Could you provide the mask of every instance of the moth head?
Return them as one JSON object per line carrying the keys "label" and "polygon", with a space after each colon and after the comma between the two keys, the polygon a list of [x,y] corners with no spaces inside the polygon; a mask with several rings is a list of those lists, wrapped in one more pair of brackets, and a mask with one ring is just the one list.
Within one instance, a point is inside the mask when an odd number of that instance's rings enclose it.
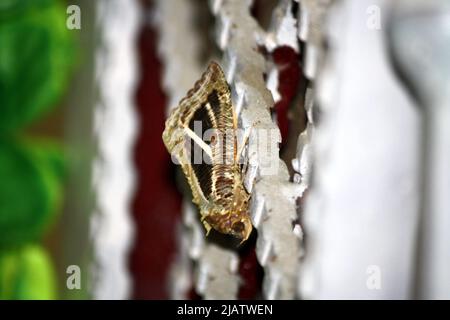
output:
{"label": "moth head", "polygon": [[242,240],[242,242],[246,241],[250,235],[252,230],[252,224],[249,217],[248,216],[244,216],[238,220],[232,223],[231,227],[230,234]]}
{"label": "moth head", "polygon": [[233,207],[233,213],[231,216],[231,225],[229,233],[238,238],[243,242],[248,239],[251,233],[252,229],[252,224],[250,219],[249,206],[249,195],[242,189],[238,189],[235,191],[235,195]]}
{"label": "moth head", "polygon": [[248,202],[249,198],[248,194],[238,192],[234,194],[232,205],[228,208],[220,207],[216,207],[205,215],[204,221],[210,226],[221,233],[231,235],[239,239],[243,242],[248,239],[252,231],[252,225],[249,214],[249,207]]}

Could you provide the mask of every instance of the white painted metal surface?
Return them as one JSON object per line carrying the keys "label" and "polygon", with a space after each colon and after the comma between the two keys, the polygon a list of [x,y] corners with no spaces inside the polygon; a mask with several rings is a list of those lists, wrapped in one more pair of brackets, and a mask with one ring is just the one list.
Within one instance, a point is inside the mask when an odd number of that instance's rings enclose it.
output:
{"label": "white painted metal surface", "polygon": [[386,1],[372,1],[350,0],[341,2],[331,14],[327,31],[330,49],[325,61],[325,67],[319,75],[317,86],[321,117],[314,136],[314,176],[303,221],[308,243],[301,273],[300,294],[303,298],[318,299],[411,299],[414,255],[417,233],[419,203],[420,127],[418,110],[395,77],[385,51],[384,32],[368,28],[366,10],[371,5],[377,5],[385,14]]}
{"label": "white painted metal surface", "polygon": [[91,233],[93,244],[94,263],[92,267],[92,276],[91,293],[94,299],[125,299],[130,297],[130,282],[128,268],[128,252],[132,242],[133,227],[131,220],[130,203],[134,188],[135,179],[132,159],[134,138],[138,124],[134,112],[135,85],[137,80],[136,49],[136,36],[141,20],[139,5],[137,1],[117,0],[101,0],[96,2],[96,22],[99,39],[95,53],[96,83],[99,96],[94,110],[94,128],[98,149],[98,153],[93,165],[93,188],[96,194],[96,207],[91,222]]}

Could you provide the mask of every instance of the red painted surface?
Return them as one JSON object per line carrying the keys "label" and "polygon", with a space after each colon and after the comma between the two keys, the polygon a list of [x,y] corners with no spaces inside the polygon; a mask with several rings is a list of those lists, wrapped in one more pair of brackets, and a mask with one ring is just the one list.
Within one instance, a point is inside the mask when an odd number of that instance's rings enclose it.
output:
{"label": "red painted surface", "polygon": [[255,248],[256,242],[256,234],[253,234],[244,247],[240,250],[239,254],[240,258],[239,271],[242,281],[241,285],[239,289],[238,298],[248,300],[252,299],[256,299],[260,297],[262,284],[262,280],[264,272],[262,268],[259,264],[257,260]]}
{"label": "red painted surface", "polygon": [[282,141],[287,141],[289,126],[288,111],[292,100],[298,92],[298,87],[302,74],[299,62],[299,56],[291,47],[283,46],[275,49],[272,55],[273,60],[279,72],[278,83],[278,90],[281,96],[281,100],[276,103],[274,107],[277,115],[277,120],[282,136]]}
{"label": "red painted surface", "polygon": [[162,66],[156,54],[157,35],[149,26],[145,26],[141,32],[138,41],[138,48],[141,78],[137,90],[136,96],[137,108],[136,112],[140,123],[134,157],[136,170],[137,186],[132,206],[136,232],[135,244],[130,256],[130,269],[133,279],[133,299],[168,299],[168,274],[176,252],[175,229],[180,217],[181,207],[181,196],[177,191],[174,180],[174,167],[165,148],[161,137],[164,127],[166,98],[161,87]]}

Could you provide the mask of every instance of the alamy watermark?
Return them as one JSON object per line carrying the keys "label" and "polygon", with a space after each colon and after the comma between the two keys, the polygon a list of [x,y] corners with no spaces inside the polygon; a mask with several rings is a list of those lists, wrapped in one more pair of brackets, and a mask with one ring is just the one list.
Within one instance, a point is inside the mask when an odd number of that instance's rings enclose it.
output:
{"label": "alamy watermark", "polygon": [[66,270],[66,272],[69,276],[67,277],[66,284],[67,289],[72,290],[80,290],[81,288],[81,270],[79,266],[77,265],[69,265]]}
{"label": "alamy watermark", "polygon": [[67,15],[66,24],[67,29],[72,30],[80,30],[81,28],[81,10],[79,6],[75,5],[72,5],[68,6],[66,11]]}
{"label": "alamy watermark", "polygon": [[368,29],[373,30],[381,30],[381,8],[376,5],[372,5],[368,7],[367,6],[366,13],[368,16],[366,21],[366,25]]}
{"label": "alamy watermark", "polygon": [[369,290],[381,290],[382,286],[381,281],[382,277],[381,276],[381,268],[377,265],[369,265],[366,270],[366,274],[368,275],[366,282],[366,285]]}
{"label": "alamy watermark", "polygon": [[[246,146],[248,155],[253,155],[249,157],[249,165],[257,165],[260,171],[261,175],[275,175],[278,171],[279,160],[278,155],[279,131],[275,129],[254,128],[250,129],[251,134],[243,129],[229,129],[223,130],[213,129],[209,129],[202,131],[202,121],[194,121],[193,128],[179,129],[172,133],[174,137],[183,137],[183,141],[178,142],[172,151],[172,162],[176,164],[193,164],[222,165],[245,164],[245,159],[242,154]],[[175,155],[183,154],[183,159],[176,158]]]}

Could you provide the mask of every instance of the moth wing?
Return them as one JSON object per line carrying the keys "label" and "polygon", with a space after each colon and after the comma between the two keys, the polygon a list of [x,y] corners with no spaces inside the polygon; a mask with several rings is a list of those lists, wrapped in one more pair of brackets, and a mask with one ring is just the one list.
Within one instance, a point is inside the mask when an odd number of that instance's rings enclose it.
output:
{"label": "moth wing", "polygon": [[[201,210],[206,207],[212,191],[212,184],[213,168],[222,156],[222,146],[210,144],[211,159],[198,163],[193,158],[197,152],[198,148],[208,151],[201,143],[195,143],[196,138],[190,146],[186,141],[186,128],[193,133],[197,131],[195,127],[196,123],[200,125],[202,133],[209,129],[214,129],[224,134],[227,130],[235,131],[234,118],[230,90],[222,70],[217,63],[211,62],[201,78],[180,102],[167,119],[163,137],[164,144],[170,153],[175,156],[180,163],[193,193],[194,202],[200,206]],[[236,152],[227,148],[226,153]]]}

